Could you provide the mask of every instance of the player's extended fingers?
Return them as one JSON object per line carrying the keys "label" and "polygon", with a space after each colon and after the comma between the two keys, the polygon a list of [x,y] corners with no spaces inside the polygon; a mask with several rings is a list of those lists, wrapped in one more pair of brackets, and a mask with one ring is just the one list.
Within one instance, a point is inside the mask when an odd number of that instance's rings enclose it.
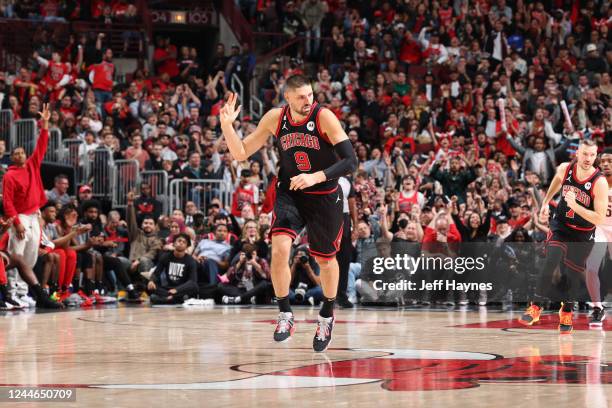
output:
{"label": "player's extended fingers", "polygon": [[238,106],[235,110],[234,113],[234,117],[237,117],[241,110],[241,107],[243,106],[239,105]]}

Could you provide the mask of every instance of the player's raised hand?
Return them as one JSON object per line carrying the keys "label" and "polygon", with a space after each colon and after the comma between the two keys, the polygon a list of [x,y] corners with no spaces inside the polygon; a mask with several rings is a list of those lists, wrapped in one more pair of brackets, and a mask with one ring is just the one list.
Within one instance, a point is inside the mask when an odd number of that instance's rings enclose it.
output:
{"label": "player's raised hand", "polygon": [[129,205],[133,205],[133,203],[136,197],[135,192],[132,190],[128,192],[127,197],[127,204]]}
{"label": "player's raised hand", "polygon": [[237,99],[237,94],[230,92],[228,99],[220,111],[220,120],[222,125],[232,125],[240,113],[241,107],[240,105],[236,107]]}
{"label": "player's raised hand", "polygon": [[50,119],[51,113],[48,103],[44,103],[42,111],[38,113],[40,115],[43,122],[43,127],[46,128]]}

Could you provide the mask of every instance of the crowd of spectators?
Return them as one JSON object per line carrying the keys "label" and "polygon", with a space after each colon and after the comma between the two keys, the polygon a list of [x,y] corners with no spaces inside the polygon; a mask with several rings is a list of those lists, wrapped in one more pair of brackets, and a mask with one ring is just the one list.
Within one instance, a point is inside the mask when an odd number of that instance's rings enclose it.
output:
{"label": "crowd of spectators", "polygon": [[107,24],[135,21],[139,19],[137,6],[135,1],[121,0],[1,0],[0,5],[0,17],[25,19],[48,22],[62,22],[78,20],[83,21],[98,21]]}
{"label": "crowd of spectators", "polygon": [[[602,150],[612,142],[612,84],[610,80],[612,7],[605,1],[566,1],[534,2],[512,1],[385,1],[309,0],[285,2],[271,0],[240,2],[258,29],[301,39],[280,56],[266,67],[255,86],[267,108],[283,104],[283,80],[293,73],[304,72],[312,77],[316,101],[332,110],[341,121],[357,153],[360,168],[352,178],[352,262],[347,293],[353,302],[368,294],[367,284],[359,280],[365,249],[379,241],[430,243],[528,240],[544,241],[549,220],[537,218],[542,198],[558,164],[570,160],[581,137],[594,139]],[[245,163],[233,160],[221,135],[218,116],[233,73],[247,82],[254,76],[255,54],[247,45],[230,47],[218,43],[212,59],[200,59],[196,48],[176,47],[165,37],[157,38],[153,69],[137,69],[126,83],[114,83],[113,51],[106,48],[104,36],[73,36],[68,45],[57,47],[43,30],[31,66],[0,74],[0,104],[17,118],[35,117],[43,100],[55,104],[50,126],[60,128],[64,137],[84,140],[82,155],[106,148],[115,159],[134,158],[142,170],[164,170],[170,179],[218,179],[233,191],[231,207],[212,194],[194,197],[169,215],[162,214],[162,204],[147,185],[138,186],[139,196],[131,199],[126,213],[102,214],[100,221],[103,238],[85,238],[78,249],[84,252],[103,245],[113,253],[101,257],[102,268],[107,257],[123,258],[116,269],[123,269],[137,290],[142,282],[159,302],[176,302],[197,290],[185,281],[195,279],[199,295],[227,303],[271,302],[269,230],[278,157],[272,140]],[[318,302],[318,265],[308,256],[307,235],[299,236],[291,263],[294,274],[292,300],[308,304]],[[83,219],[83,201],[102,210],[104,203],[90,203],[91,184],[77,186],[76,207],[62,202],[62,193],[50,192],[59,211],[58,222],[69,222],[63,208],[74,208]],[[99,287],[116,288],[112,273],[96,273],[94,256],[92,278]],[[257,126],[248,114],[234,124],[239,136],[246,136]],[[185,260],[186,280],[177,279],[175,264],[186,256],[194,258],[196,274]],[[151,272],[152,286],[141,279],[162,259],[167,275]],[[122,241],[128,232],[131,246]]]}

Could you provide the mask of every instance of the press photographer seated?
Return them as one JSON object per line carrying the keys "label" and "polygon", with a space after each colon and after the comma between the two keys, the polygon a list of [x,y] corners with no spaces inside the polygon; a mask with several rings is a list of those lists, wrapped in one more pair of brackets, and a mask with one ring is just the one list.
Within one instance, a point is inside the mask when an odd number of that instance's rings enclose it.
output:
{"label": "press photographer seated", "polygon": [[191,241],[188,235],[184,233],[179,233],[174,240],[174,249],[172,252],[164,253],[160,258],[155,270],[152,274],[147,286],[147,290],[150,295],[150,300],[152,304],[170,304],[181,303],[189,297],[193,297],[198,294],[197,275],[197,265],[195,259],[186,253],[187,248],[191,246]]}
{"label": "press photographer seated", "polygon": [[289,296],[291,304],[305,304],[316,305],[323,299],[323,295],[319,273],[319,266],[309,254],[305,247],[298,247],[291,263],[291,276],[292,276]]}
{"label": "press photographer seated", "polygon": [[222,295],[222,302],[225,304],[255,303],[256,300],[264,301],[271,288],[269,265],[265,259],[258,256],[256,246],[250,243],[244,245],[226,274],[227,282],[219,284],[219,290]]}

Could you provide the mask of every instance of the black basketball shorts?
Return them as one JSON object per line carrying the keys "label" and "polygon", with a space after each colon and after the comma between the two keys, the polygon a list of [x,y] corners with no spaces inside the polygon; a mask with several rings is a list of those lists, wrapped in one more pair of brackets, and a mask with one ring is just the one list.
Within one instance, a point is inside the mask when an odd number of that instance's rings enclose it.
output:
{"label": "black basketball shorts", "polygon": [[282,188],[277,189],[272,220],[271,235],[283,234],[295,239],[305,226],[307,230],[310,251],[313,256],[327,259],[333,258],[340,248],[343,230],[343,199],[342,190],[338,186],[328,191],[305,192],[301,191],[288,191]]}
{"label": "black basketball shorts", "polygon": [[577,230],[570,227],[561,222],[551,219],[550,230],[547,239],[547,245],[559,247],[562,249],[564,257],[564,264],[569,268],[580,273],[584,272],[586,265],[586,261],[590,254],[595,241],[595,229],[589,230]]}

